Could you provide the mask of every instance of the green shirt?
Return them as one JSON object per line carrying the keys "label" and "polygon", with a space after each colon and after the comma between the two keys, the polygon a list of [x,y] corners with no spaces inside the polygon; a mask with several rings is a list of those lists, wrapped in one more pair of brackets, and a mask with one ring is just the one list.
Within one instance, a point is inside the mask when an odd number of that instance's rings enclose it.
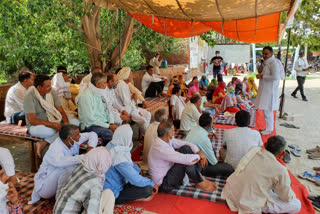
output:
{"label": "green shirt", "polygon": [[87,88],[82,94],[79,98],[78,103],[78,112],[80,123],[81,130],[83,130],[87,127],[89,127],[93,125],[109,128],[109,125],[114,123],[114,119],[112,115],[112,114],[109,113],[107,109],[106,104],[103,100],[102,96],[98,96],[94,94],[90,88]]}
{"label": "green shirt", "polygon": [[211,165],[213,165],[217,164],[218,161],[217,160],[213,149],[211,141],[208,136],[208,131],[198,125],[191,129],[186,138],[185,141],[190,142],[198,146],[199,149],[205,154],[208,161]]}

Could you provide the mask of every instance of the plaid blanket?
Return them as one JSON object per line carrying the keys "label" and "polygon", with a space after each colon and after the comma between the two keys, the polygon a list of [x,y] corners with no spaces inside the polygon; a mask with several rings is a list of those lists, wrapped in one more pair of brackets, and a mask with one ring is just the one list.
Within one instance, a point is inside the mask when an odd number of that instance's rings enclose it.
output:
{"label": "plaid blanket", "polygon": [[[33,173],[29,173],[18,171],[16,171],[16,176],[20,179],[21,183],[20,190],[19,189],[20,204],[23,209],[24,214],[52,214],[55,201],[54,199],[46,200],[41,200],[36,203],[30,205],[26,204],[31,200],[31,195],[33,190],[34,184],[34,175]],[[145,210],[142,208],[124,204],[125,205],[115,205],[114,212],[114,213],[121,214],[121,213],[126,214],[142,214]],[[0,178],[3,173],[2,169],[1,171],[0,169]]]}
{"label": "plaid blanket", "polygon": [[[37,141],[41,140],[41,138],[27,134],[27,130],[26,126],[20,126],[9,124],[0,124],[0,135],[5,135],[9,136],[18,137],[24,138],[30,140]],[[87,146],[87,141],[85,142],[83,142],[80,146],[81,149],[86,149],[88,145]],[[102,144],[102,139],[99,138],[98,146]]]}
{"label": "plaid blanket", "polygon": [[154,111],[154,110],[159,108],[162,107],[166,106],[169,99],[170,98],[158,98],[160,97],[150,98],[150,97],[145,99],[147,107],[146,110],[148,110],[150,112]]}
{"label": "plaid blanket", "polygon": [[[230,117],[224,116],[224,114],[223,113],[219,113],[213,120],[213,123],[216,124],[231,125],[236,126],[236,124],[235,117]],[[251,109],[249,110],[250,116],[250,122],[249,127],[255,127],[256,113],[257,109]]]}
{"label": "plaid blanket", "polygon": [[[212,138],[211,139],[212,146],[214,151],[215,151],[216,156],[217,160],[220,156],[219,151],[223,146],[224,129],[221,129],[217,128],[215,130],[218,135],[218,139]],[[175,134],[175,138],[184,140],[186,137],[188,133],[189,132],[181,131],[183,130],[178,130]]]}
{"label": "plaid blanket", "polygon": [[191,186],[180,186],[168,193],[170,193],[171,194],[188,197],[205,200],[211,201],[212,202],[221,203],[225,204],[227,202],[225,200],[221,198],[221,193],[226,181],[226,177],[214,177],[216,178],[205,177],[206,179],[211,181],[217,184],[217,190],[213,192],[209,192],[205,191],[195,188],[195,184],[191,182]]}

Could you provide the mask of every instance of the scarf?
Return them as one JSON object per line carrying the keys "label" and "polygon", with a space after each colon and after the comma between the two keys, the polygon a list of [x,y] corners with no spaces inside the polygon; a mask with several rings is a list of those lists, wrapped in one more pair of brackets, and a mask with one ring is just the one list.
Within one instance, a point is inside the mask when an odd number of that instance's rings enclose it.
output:
{"label": "scarf", "polygon": [[129,78],[131,71],[132,70],[128,67],[123,67],[119,72],[117,75],[120,82],[120,80],[127,80]]}
{"label": "scarf", "polygon": [[85,154],[81,161],[81,163],[86,171],[90,172],[95,174],[101,178],[102,182],[104,181],[106,172],[107,172],[110,167],[112,162],[110,153],[108,149],[104,147],[96,147],[91,150],[87,153]]}
{"label": "scarf", "polygon": [[235,94],[237,95],[241,95],[243,93],[242,90],[242,85],[243,84],[239,83],[237,85],[236,83]]}
{"label": "scarf", "polygon": [[133,163],[131,157],[131,150],[133,146],[132,138],[133,134],[133,132],[129,124],[128,124],[120,126],[116,129],[113,135],[111,142],[108,143],[108,147],[112,149],[110,149],[112,160],[112,166],[118,165],[118,164],[127,162],[133,165]]}
{"label": "scarf", "polygon": [[209,85],[209,86],[213,86],[217,87],[218,85],[218,83],[216,79],[212,79]]}
{"label": "scarf", "polygon": [[260,147],[252,147],[240,161],[234,173],[236,174],[234,175],[239,175],[246,167],[249,163],[255,156],[257,154],[262,152],[262,148]]}
{"label": "scarf", "polygon": [[[264,67],[271,67],[273,63],[275,63],[277,67],[280,72],[280,79],[283,80],[285,79],[285,75],[284,68],[280,60],[274,57],[274,55],[271,55],[273,56],[269,58],[264,61]],[[269,69],[270,71],[270,75],[272,75],[272,71],[273,70]]]}
{"label": "scarf", "polygon": [[53,97],[51,93],[50,92],[45,95],[45,99],[41,96],[38,90],[37,90],[33,85],[31,90],[35,90],[34,91],[36,97],[39,101],[42,107],[46,110],[46,114],[48,118],[49,122],[53,122],[60,123],[62,119],[62,116],[60,112],[55,108],[54,103]]}

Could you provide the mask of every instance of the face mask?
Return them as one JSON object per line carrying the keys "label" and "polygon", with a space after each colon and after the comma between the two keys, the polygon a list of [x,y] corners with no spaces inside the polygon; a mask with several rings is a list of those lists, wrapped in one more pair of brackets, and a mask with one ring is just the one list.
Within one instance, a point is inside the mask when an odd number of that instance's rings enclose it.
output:
{"label": "face mask", "polygon": [[117,87],[118,86],[113,86],[112,89],[116,89]]}
{"label": "face mask", "polygon": [[73,143],[72,145],[69,141],[68,143],[70,147],[73,147],[75,142],[77,142],[71,137],[69,138],[71,139]]}
{"label": "face mask", "polygon": [[214,130],[212,126],[208,129],[208,133],[213,134],[213,130]]}

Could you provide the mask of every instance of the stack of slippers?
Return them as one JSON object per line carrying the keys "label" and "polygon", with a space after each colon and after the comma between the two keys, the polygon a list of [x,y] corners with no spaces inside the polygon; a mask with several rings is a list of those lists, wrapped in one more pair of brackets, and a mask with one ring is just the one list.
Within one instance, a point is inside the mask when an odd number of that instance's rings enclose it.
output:
{"label": "stack of slippers", "polygon": [[299,157],[301,157],[301,150],[298,145],[294,144],[289,144],[288,146],[290,149],[290,151],[287,149],[286,148],[285,153],[283,157],[283,161],[286,163],[289,163],[291,161],[290,152],[291,152],[294,156]]}
{"label": "stack of slippers", "polygon": [[308,196],[307,198],[311,201],[313,206],[316,210],[320,211],[320,196]]}
{"label": "stack of slippers", "polygon": [[307,150],[306,151],[309,155],[308,154],[308,158],[315,160],[316,160],[320,159],[320,147],[318,146],[315,147],[315,148]]}

